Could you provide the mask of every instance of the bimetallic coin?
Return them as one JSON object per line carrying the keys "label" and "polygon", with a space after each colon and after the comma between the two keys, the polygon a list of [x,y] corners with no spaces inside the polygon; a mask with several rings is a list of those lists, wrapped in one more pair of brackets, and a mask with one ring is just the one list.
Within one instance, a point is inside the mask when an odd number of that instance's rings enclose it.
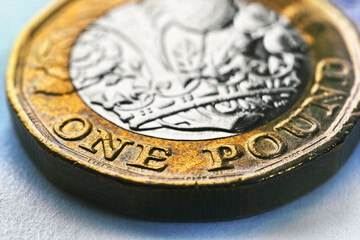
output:
{"label": "bimetallic coin", "polygon": [[41,170],[50,180],[64,189],[119,213],[129,216],[148,219],[178,221],[227,219],[249,216],[273,209],[310,191],[332,176],[343,164],[357,142],[358,126],[353,130],[359,117],[358,107],[360,96],[359,62],[360,45],[356,29],[342,13],[325,0],[262,0],[256,1],[234,0],[151,0],[137,1],[63,0],[56,3],[35,20],[20,37],[10,61],[7,82],[7,91],[17,129],[21,138]]}

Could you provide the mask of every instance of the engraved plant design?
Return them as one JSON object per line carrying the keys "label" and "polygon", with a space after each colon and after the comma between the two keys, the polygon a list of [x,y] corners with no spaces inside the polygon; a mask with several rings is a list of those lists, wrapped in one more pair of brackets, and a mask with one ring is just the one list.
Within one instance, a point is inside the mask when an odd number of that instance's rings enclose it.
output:
{"label": "engraved plant design", "polygon": [[[70,72],[75,86],[79,92],[88,89],[94,89],[87,92],[86,96],[94,106],[102,106],[105,110],[117,114],[123,123],[127,123],[130,129],[139,131],[162,128],[170,128],[178,130],[214,130],[230,132],[243,132],[258,121],[265,118],[269,112],[286,106],[302,84],[298,71],[308,60],[304,43],[298,32],[294,31],[289,22],[272,11],[256,3],[235,2],[228,0],[207,2],[207,4],[218,4],[222,1],[224,9],[221,16],[206,24],[179,17],[170,11],[178,12],[179,6],[170,0],[146,1],[144,5],[139,4],[139,8],[152,9],[148,15],[152,17],[159,41],[157,51],[160,56],[159,61],[166,73],[161,75],[153,71],[153,63],[147,61],[143,50],[124,35],[99,25],[92,26],[79,38],[72,53]],[[216,13],[216,9],[210,9],[207,17],[212,17]],[[167,8],[166,14],[157,13],[158,8]],[[185,2],[197,5],[192,1],[185,0],[181,3],[188,7]],[[189,18],[195,17],[189,13]]]}

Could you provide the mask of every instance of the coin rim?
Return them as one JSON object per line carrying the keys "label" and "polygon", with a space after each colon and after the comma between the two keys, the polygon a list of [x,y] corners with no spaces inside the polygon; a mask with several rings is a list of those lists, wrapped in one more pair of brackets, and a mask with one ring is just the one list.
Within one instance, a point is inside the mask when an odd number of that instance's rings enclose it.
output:
{"label": "coin rim", "polygon": [[[343,124],[341,129],[327,142],[313,150],[287,163],[279,163],[265,169],[254,174],[249,174],[245,176],[237,176],[231,177],[227,175],[218,180],[214,179],[200,182],[180,181],[169,178],[152,178],[136,173],[126,176],[120,173],[98,167],[64,152],[62,152],[38,130],[22,106],[19,98],[20,90],[16,88],[14,83],[16,80],[18,63],[21,61],[21,52],[32,32],[36,31],[43,21],[65,5],[71,2],[70,0],[62,0],[53,3],[30,23],[22,33],[18,39],[10,59],[6,80],[7,95],[11,106],[22,123],[30,134],[34,137],[37,142],[42,144],[47,150],[53,151],[64,159],[81,165],[105,175],[118,178],[126,181],[140,183],[150,183],[156,185],[177,185],[181,186],[208,185],[226,185],[230,183],[245,184],[266,180],[280,175],[285,172],[294,171],[303,164],[315,161],[321,156],[343,143],[360,117],[359,109],[360,93],[359,83],[356,90],[355,84],[349,97],[359,100],[352,101],[352,107],[347,111],[348,115],[347,121]],[[360,59],[359,55],[360,51],[359,36],[357,28],[354,25],[345,15],[332,4],[324,0],[318,0],[316,4],[327,8],[326,14],[337,19],[336,29],[341,35],[348,50],[354,69],[355,82],[360,82],[359,76],[360,66]],[[133,176],[130,175],[138,175],[142,177]]]}

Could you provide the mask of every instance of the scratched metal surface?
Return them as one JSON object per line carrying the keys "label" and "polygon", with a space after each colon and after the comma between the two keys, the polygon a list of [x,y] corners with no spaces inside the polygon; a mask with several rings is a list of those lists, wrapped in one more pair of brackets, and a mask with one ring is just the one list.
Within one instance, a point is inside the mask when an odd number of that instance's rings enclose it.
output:
{"label": "scratched metal surface", "polygon": [[[14,41],[25,24],[41,9],[48,4],[50,0],[0,0],[0,7],[0,123],[0,239],[142,239],[295,239],[360,239],[360,169],[360,144],[341,171],[321,187],[294,202],[273,211],[257,216],[246,219],[225,222],[180,224],[170,223],[158,223],[126,219],[98,209],[88,205],[62,192],[52,185],[39,173],[21,147],[12,127],[5,96],[4,81],[7,62]],[[360,25],[360,0],[333,0],[350,16]]]}

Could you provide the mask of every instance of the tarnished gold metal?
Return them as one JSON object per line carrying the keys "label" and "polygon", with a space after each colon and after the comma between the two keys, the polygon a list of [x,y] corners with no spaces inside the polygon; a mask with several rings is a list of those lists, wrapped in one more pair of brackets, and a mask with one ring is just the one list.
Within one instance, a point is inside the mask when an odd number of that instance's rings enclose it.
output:
{"label": "tarnished gold metal", "polygon": [[353,129],[359,117],[360,81],[359,75],[360,57],[359,37],[355,27],[339,10],[325,0],[258,0],[263,4],[289,18],[308,45],[311,58],[311,75],[301,96],[290,108],[275,119],[253,130],[233,136],[209,140],[170,140],[151,137],[123,129],[98,115],[85,104],[77,93],[71,81],[68,69],[71,49],[81,33],[94,21],[111,9],[127,1],[121,0],[106,1],[94,0],[63,0],[55,3],[30,24],[18,40],[10,61],[7,79],[7,92],[19,136],[23,141],[41,170],[51,181],[68,191],[125,215],[143,218],[174,221],[224,219],[250,216],[275,208],[315,188],[331,176],[341,167],[357,142],[358,128]]}

